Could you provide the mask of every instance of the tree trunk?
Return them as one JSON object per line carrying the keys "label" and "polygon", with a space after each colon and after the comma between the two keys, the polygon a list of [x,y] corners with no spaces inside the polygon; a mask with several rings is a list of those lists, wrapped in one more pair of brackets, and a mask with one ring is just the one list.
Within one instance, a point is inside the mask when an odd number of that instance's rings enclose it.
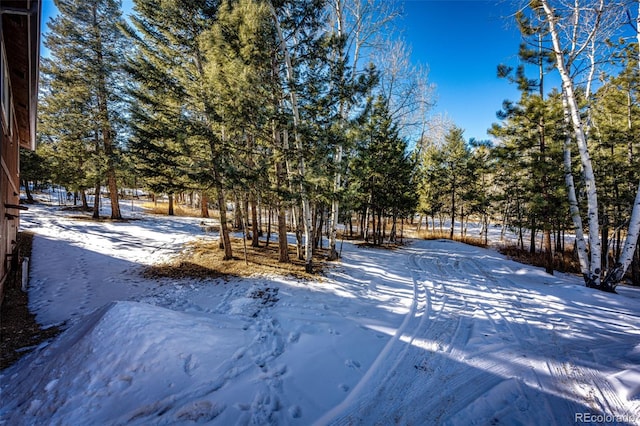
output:
{"label": "tree trunk", "polygon": [[450,234],[448,238],[453,239],[454,234],[455,218],[455,189],[456,191],[455,182],[455,177],[454,175],[454,180],[451,195],[451,215]]}
{"label": "tree trunk", "polygon": [[295,225],[296,244],[297,256],[298,260],[304,260],[303,232],[302,229],[303,229],[302,218],[300,214],[299,215],[301,208],[298,206],[296,206],[291,209],[296,212],[293,216],[295,221],[294,227]]}
{"label": "tree trunk", "polygon": [[[121,219],[122,217],[120,209],[115,168],[115,153],[113,147],[113,130],[110,121],[108,107],[107,103],[108,93],[106,81],[106,77],[102,71],[98,75],[98,83],[97,97],[101,123],[101,132],[104,150],[107,160],[107,182],[111,204],[111,219]],[[104,59],[102,49],[102,36],[101,31],[98,26],[97,15],[97,5],[94,3],[92,7],[93,22],[96,38],[95,50],[97,63],[101,69],[103,69]]]}
{"label": "tree trunk", "polygon": [[640,245],[637,244],[635,253],[634,258],[632,262],[632,285],[636,286],[640,286]]}
{"label": "tree trunk", "polygon": [[[378,227],[377,234],[377,238],[376,245],[382,245],[384,241],[383,242],[384,238],[383,234],[384,230],[382,216],[382,210],[381,208],[377,210],[378,221],[377,226]],[[375,238],[375,233],[374,236]]]}
{"label": "tree trunk", "polygon": [[321,205],[317,214],[317,223],[315,228],[314,243],[314,247],[317,251],[318,248],[322,249],[322,236],[323,234],[322,229],[324,225],[324,206]]}
{"label": "tree trunk", "polygon": [[219,208],[220,224],[220,232],[221,240],[224,250],[224,255],[223,260],[229,260],[233,259],[233,254],[230,240],[229,231],[227,226],[226,205],[224,190],[221,183],[219,174],[214,170],[214,178],[216,182],[216,186],[217,200]]}
{"label": "tree trunk", "polygon": [[174,195],[175,194],[171,193],[169,194],[168,195],[168,215],[170,216],[174,216]]}
{"label": "tree trunk", "polygon": [[99,179],[95,181],[95,187],[93,211],[92,218],[95,219],[99,219],[100,197],[101,183]]}
{"label": "tree trunk", "polygon": [[88,200],[87,199],[86,190],[84,189],[81,190],[81,195],[82,209],[85,210],[89,210]]}
{"label": "tree trunk", "polygon": [[585,130],[582,121],[580,109],[574,87],[574,83],[565,62],[564,51],[560,43],[559,31],[556,27],[556,16],[554,11],[549,5],[548,0],[540,0],[546,16],[555,55],[556,67],[561,77],[563,92],[563,106],[565,110],[565,114],[569,116],[577,143],[583,171],[583,177],[585,182],[588,212],[589,246],[589,254],[588,269],[585,279],[586,285],[590,287],[600,287],[601,279],[601,261],[602,249],[600,240],[597,191],[594,172],[588,149]]}
{"label": "tree trunk", "polygon": [[341,171],[340,171],[342,159],[343,151],[342,145],[337,145],[334,161],[336,168],[334,179],[334,191],[331,208],[329,242],[329,249],[328,260],[332,261],[337,260],[339,256],[336,247],[337,233],[337,229],[339,218],[339,202],[338,198],[341,185]]}
{"label": "tree trunk", "polygon": [[[569,209],[574,227],[575,239],[575,244],[574,248],[576,252],[580,266],[581,272],[586,282],[589,276],[588,255],[585,241],[581,215],[579,210],[572,170],[571,157],[571,137],[567,134],[564,144],[563,158],[565,178],[565,183],[567,190],[569,205]],[[565,110],[565,121],[569,126],[570,120],[567,111]],[[563,94],[563,104],[565,97]]]}
{"label": "tree trunk", "polygon": [[375,211],[372,216],[372,220],[373,238],[373,244],[376,245],[376,218]]}
{"label": "tree trunk", "polygon": [[27,200],[29,203],[33,203],[34,200],[29,187],[29,183],[27,180],[23,180],[25,189],[25,195],[26,193]]}
{"label": "tree trunk", "polygon": [[240,201],[237,195],[234,191],[234,226],[233,226],[235,230],[240,230],[243,228],[242,217],[240,211],[241,206],[240,205]]}
{"label": "tree trunk", "polygon": [[536,243],[535,241],[537,232],[535,219],[532,215],[531,221],[530,232],[531,230],[530,238],[530,242],[529,253],[534,254],[536,253]]}
{"label": "tree trunk", "polygon": [[609,221],[607,214],[606,213],[602,215],[601,237],[602,245],[602,250],[603,254],[602,259],[601,269],[606,271],[608,267],[608,254],[610,249],[609,244],[608,238],[609,230],[609,225],[608,221]]}
{"label": "tree trunk", "polygon": [[268,211],[267,226],[266,239],[265,246],[268,247],[270,242],[271,228],[272,214],[272,210],[271,206],[269,206]]}
{"label": "tree trunk", "polygon": [[210,217],[208,207],[208,199],[207,195],[203,192],[201,194],[201,203],[200,201],[201,209],[201,217],[204,218],[208,218]]}
{"label": "tree trunk", "polygon": [[619,282],[623,279],[625,274],[633,259],[634,255],[640,235],[640,183],[639,183],[635,198],[626,238],[623,250],[619,260],[613,268],[608,271],[603,283],[604,290],[613,291]]}
{"label": "tree trunk", "polygon": [[251,237],[248,234],[250,228],[249,219],[249,203],[247,193],[243,194],[243,199],[241,205],[241,212],[242,222],[243,226],[242,227],[245,235],[245,240],[247,240]]}
{"label": "tree trunk", "polygon": [[250,193],[251,222],[252,236],[252,242],[251,247],[259,247],[259,235],[258,218],[257,205],[254,193]]}
{"label": "tree trunk", "polygon": [[288,250],[287,232],[286,213],[286,209],[279,200],[277,208],[278,220],[278,236],[279,258],[279,262],[286,263],[290,262]]}
{"label": "tree trunk", "polygon": [[[245,265],[248,265],[248,260],[247,243],[246,243],[248,238],[246,234],[248,227],[249,226],[244,226],[242,227],[243,239],[242,237],[243,245],[243,250]],[[240,208],[238,212],[240,216],[246,219],[247,213],[246,208],[248,204],[247,203],[243,203],[245,207],[245,209]],[[245,222],[242,223],[246,223],[246,220]]]}
{"label": "tree trunk", "polygon": [[264,213],[266,212],[270,212],[270,207],[268,208],[263,207],[263,202],[261,198],[258,198],[256,201],[258,214],[257,215],[257,229],[258,237],[262,237],[263,235],[263,221]]}
{"label": "tree trunk", "polygon": [[553,275],[554,268],[553,267],[553,256],[551,238],[551,232],[549,228],[546,228],[544,231],[543,238],[545,242],[545,269],[546,273]]}

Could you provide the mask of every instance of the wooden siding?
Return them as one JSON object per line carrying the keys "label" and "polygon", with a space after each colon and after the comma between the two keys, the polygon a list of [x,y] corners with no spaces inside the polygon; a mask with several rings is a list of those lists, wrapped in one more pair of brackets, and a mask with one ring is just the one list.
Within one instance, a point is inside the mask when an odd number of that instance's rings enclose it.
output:
{"label": "wooden siding", "polygon": [[[17,266],[17,260],[15,251],[19,220],[20,183],[19,176],[19,155],[20,147],[35,149],[36,114],[40,31],[40,3],[36,1],[15,1],[3,0],[0,4],[0,43],[2,50],[0,65],[3,69],[2,76],[3,80],[8,80],[8,85],[1,84],[2,95],[0,99],[9,99],[5,115],[0,111],[1,130],[0,149],[0,304],[4,295],[4,284],[13,266]],[[5,92],[5,87],[9,87],[9,97]]]}

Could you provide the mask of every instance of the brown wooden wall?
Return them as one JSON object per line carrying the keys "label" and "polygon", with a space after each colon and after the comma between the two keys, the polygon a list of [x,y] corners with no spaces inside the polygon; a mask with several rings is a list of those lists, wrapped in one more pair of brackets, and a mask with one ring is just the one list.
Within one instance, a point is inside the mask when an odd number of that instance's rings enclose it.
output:
{"label": "brown wooden wall", "polygon": [[15,249],[19,224],[19,203],[20,199],[19,172],[19,151],[21,146],[28,149],[35,149],[35,139],[38,81],[41,2],[37,0],[0,0],[0,97],[2,108],[0,108],[1,135],[0,144],[0,304],[4,295],[4,285],[12,266],[17,266]]}

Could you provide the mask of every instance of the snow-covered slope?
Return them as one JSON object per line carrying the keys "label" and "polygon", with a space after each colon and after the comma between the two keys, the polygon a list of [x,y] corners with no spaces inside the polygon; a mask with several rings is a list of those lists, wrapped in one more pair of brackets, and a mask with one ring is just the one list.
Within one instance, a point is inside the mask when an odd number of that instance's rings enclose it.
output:
{"label": "snow-covered slope", "polygon": [[183,242],[202,235],[197,220],[143,216],[129,223],[99,223],[73,220],[48,207],[34,207],[23,218],[23,227],[39,233],[35,239],[30,294],[38,320],[47,325],[66,321],[67,329],[61,336],[1,373],[1,424],[393,424],[565,424],[587,419],[640,425],[640,290],[620,287],[618,296],[585,289],[579,278],[565,275],[549,276],[540,270],[510,261],[495,252],[446,241],[416,241],[396,251],[358,248],[345,242],[344,257],[326,276],[310,283],[271,275],[227,281],[152,281],[139,276],[139,268],[178,250]]}

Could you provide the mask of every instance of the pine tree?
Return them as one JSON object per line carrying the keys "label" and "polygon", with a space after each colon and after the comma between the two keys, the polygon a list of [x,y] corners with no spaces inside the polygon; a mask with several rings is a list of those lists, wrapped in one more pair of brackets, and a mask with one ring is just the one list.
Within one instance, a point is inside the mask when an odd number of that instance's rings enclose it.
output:
{"label": "pine tree", "polygon": [[415,164],[407,150],[407,143],[399,136],[398,127],[394,122],[388,109],[388,102],[383,96],[379,95],[374,99],[370,100],[370,106],[357,148],[358,153],[354,161],[354,178],[358,180],[357,185],[365,197],[365,207],[370,213],[373,224],[372,240],[374,245],[381,245],[384,241],[385,233],[383,222],[387,217],[391,217],[394,221],[400,217],[407,217],[414,213],[418,202],[414,179]]}
{"label": "pine tree", "polygon": [[270,98],[277,87],[272,77],[272,58],[277,46],[269,8],[262,2],[251,0],[225,1],[220,7],[215,24],[203,36],[206,64],[205,68],[206,82],[212,95],[216,97],[215,107],[228,142],[229,153],[225,172],[229,179],[229,185],[242,194],[239,199],[247,199],[251,213],[251,228],[252,246],[259,246],[258,234],[257,203],[259,190],[265,188],[261,183],[266,181],[268,164],[264,155],[271,141],[271,135],[263,130],[269,126],[276,113]]}
{"label": "pine tree", "polygon": [[[468,183],[474,180],[469,172],[469,164],[471,157],[471,152],[465,141],[463,136],[464,130],[458,127],[453,127],[445,136],[445,143],[439,153],[439,161],[441,169],[444,173],[444,189],[448,195],[449,201],[449,212],[451,220],[450,225],[450,238],[453,238],[455,227],[455,221],[457,214],[457,210],[462,202],[464,191],[468,190]],[[464,211],[461,209],[461,223],[464,218]]]}
{"label": "pine tree", "polygon": [[511,189],[505,189],[505,195],[515,197],[511,204],[516,210],[514,225],[518,228],[521,245],[523,227],[529,229],[531,234],[529,252],[536,253],[536,233],[542,230],[545,247],[546,273],[553,273],[553,248],[551,242],[551,237],[554,226],[564,215],[559,208],[566,206],[559,194],[563,194],[563,179],[561,172],[564,125],[559,95],[552,93],[548,100],[544,100],[539,94],[525,89],[517,104],[505,103],[505,107],[498,115],[504,121],[499,125],[495,124],[491,131],[501,142],[500,146],[493,151],[504,185]]}
{"label": "pine tree", "polygon": [[[138,88],[134,95],[139,101],[162,104],[163,119],[180,129],[181,135],[175,136],[169,132],[172,142],[177,144],[180,156],[173,160],[180,160],[181,168],[199,188],[205,190],[215,190],[220,217],[221,231],[221,246],[224,250],[224,260],[232,259],[233,255],[227,222],[225,186],[225,165],[228,160],[227,139],[215,103],[217,99],[207,83],[205,50],[203,44],[203,35],[215,21],[219,2],[211,0],[165,1],[159,9],[157,2],[150,0],[135,0],[136,15],[132,18],[135,30],[128,28],[127,32],[140,51],[130,67],[134,75],[138,74]],[[164,91],[160,85],[167,85],[172,88]],[[171,130],[171,125],[167,125],[164,130]],[[148,80],[144,77],[147,73],[151,74]]]}
{"label": "pine tree", "polygon": [[34,199],[31,193],[29,183],[32,182],[37,185],[38,181],[45,182],[51,178],[51,165],[50,158],[39,154],[38,151],[33,151],[22,148],[20,150],[20,185],[25,187],[25,194],[27,197],[27,202],[33,203]]}
{"label": "pine tree", "polygon": [[44,42],[51,52],[51,58],[42,60],[42,69],[45,85],[42,113],[43,124],[42,131],[48,141],[55,143],[66,141],[83,147],[88,151],[92,151],[96,186],[96,204],[94,208],[94,219],[98,216],[98,196],[102,179],[106,178],[111,200],[111,219],[121,219],[118,196],[116,169],[118,160],[118,146],[122,137],[122,96],[122,58],[127,48],[119,26],[122,22],[120,3],[114,0],[99,0],[89,4],[75,0],[57,0],[56,4],[60,14],[49,22],[50,31],[45,38]]}
{"label": "pine tree", "polygon": [[[142,15],[137,15],[132,18],[136,31],[126,26],[126,32],[137,48],[128,59],[126,69],[133,80],[128,92],[130,98],[131,136],[128,145],[129,151],[134,160],[137,173],[141,176],[146,187],[157,193],[165,193],[169,195],[169,215],[173,215],[173,195],[187,189],[192,182],[189,178],[189,171],[186,166],[188,159],[184,158],[185,153],[184,146],[187,135],[184,123],[181,119],[181,107],[186,94],[172,73],[175,66],[175,47],[173,51],[159,36],[150,20]],[[148,5],[138,4],[142,11]]]}
{"label": "pine tree", "polygon": [[615,263],[619,262],[622,253],[625,225],[629,221],[636,189],[633,183],[640,180],[640,174],[637,166],[640,135],[640,126],[638,102],[640,91],[640,72],[637,66],[637,44],[617,45],[620,50],[615,56],[621,69],[618,75],[602,76],[603,84],[595,94],[592,106],[592,116],[594,132],[592,132],[595,173],[601,189],[599,204],[602,228],[603,253],[611,253],[603,257],[603,270],[611,269],[610,258]]}

